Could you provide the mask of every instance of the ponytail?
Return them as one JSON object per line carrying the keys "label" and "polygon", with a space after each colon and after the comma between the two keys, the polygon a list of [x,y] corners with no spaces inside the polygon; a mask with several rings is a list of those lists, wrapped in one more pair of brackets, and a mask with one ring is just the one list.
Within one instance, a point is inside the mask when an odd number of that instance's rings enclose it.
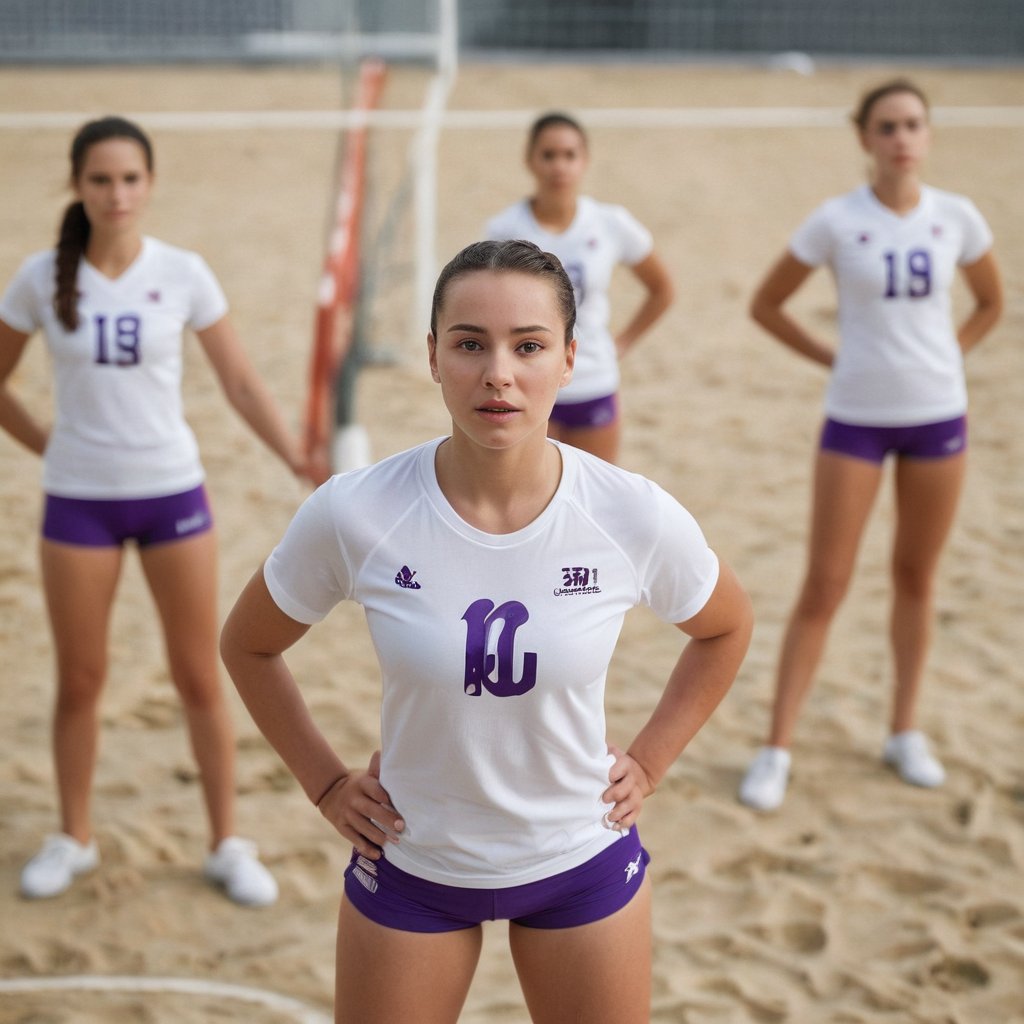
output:
{"label": "ponytail", "polygon": [[[54,309],[61,324],[69,331],[77,330],[79,322],[77,307],[77,272],[90,238],[90,224],[82,202],[77,200],[67,207],[60,227],[56,253]],[[71,183],[77,183],[82,172],[87,152],[92,145],[111,139],[123,138],[134,142],[141,147],[148,170],[152,173],[154,165],[152,147],[148,137],[136,124],[121,117],[107,116],[87,123],[80,128],[73,139],[70,153]]]}
{"label": "ponytail", "polygon": [[54,307],[58,320],[70,332],[77,329],[79,322],[77,306],[78,295],[77,286],[77,273],[81,259],[87,247],[90,231],[90,224],[81,201],[75,201],[67,207],[60,228],[56,252],[55,294]]}

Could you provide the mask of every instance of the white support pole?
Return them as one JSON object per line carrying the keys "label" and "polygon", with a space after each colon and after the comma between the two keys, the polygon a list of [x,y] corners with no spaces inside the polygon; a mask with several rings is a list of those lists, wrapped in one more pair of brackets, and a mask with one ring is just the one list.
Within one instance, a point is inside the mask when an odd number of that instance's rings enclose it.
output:
{"label": "white support pole", "polygon": [[415,264],[414,299],[410,337],[416,339],[425,333],[436,272],[437,256],[436,252],[438,189],[438,149],[441,127],[448,96],[457,72],[458,46],[457,0],[439,0],[439,20],[437,42],[437,72],[428,87],[421,114],[420,126],[413,143],[411,157],[413,162],[415,239]]}

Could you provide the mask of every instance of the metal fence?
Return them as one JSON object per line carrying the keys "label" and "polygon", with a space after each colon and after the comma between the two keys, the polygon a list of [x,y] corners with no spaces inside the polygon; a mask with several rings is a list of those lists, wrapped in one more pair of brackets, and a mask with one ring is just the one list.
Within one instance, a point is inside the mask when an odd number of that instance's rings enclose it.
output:
{"label": "metal fence", "polygon": [[307,60],[371,51],[380,56],[414,59],[433,56],[428,39],[438,32],[439,0],[0,0],[0,62],[146,62]]}
{"label": "metal fence", "polygon": [[[1024,58],[1024,0],[781,0],[460,0],[459,41],[463,48],[536,52],[593,51],[671,55],[758,54],[799,51],[815,55],[883,56],[1012,60]],[[394,58],[423,56],[416,41],[437,29],[438,0],[0,0],[0,62],[168,61],[316,59],[357,47]]]}
{"label": "metal fence", "polygon": [[1024,2],[1020,0],[821,0],[464,0],[460,9],[461,40],[464,45],[534,50],[632,50],[687,54],[756,54],[799,51],[817,55],[849,55],[1019,59],[1024,56]]}

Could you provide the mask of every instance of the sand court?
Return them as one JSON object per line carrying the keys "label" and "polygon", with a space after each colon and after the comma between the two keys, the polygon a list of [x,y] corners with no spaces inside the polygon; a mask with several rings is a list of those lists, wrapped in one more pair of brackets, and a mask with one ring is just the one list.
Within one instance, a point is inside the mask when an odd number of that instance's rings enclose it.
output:
{"label": "sand court", "polygon": [[[750,591],[758,618],[752,648],[733,690],[646,807],[639,828],[653,859],[655,952],[653,1020],[667,1024],[887,1024],[1024,1020],[1024,771],[1022,767],[1024,570],[1024,227],[1017,204],[1024,134],[1004,112],[1024,105],[1024,69],[909,68],[937,108],[927,182],[971,197],[992,226],[1008,295],[1004,320],[968,361],[971,443],[966,493],[940,572],[936,632],[919,719],[950,771],[941,791],[907,788],[880,763],[890,691],[886,630],[892,488],[883,487],[857,571],[796,736],[792,790],[781,812],[759,817],[734,800],[739,777],[765,732],[779,638],[803,568],[812,458],[825,376],[762,334],[745,314],[752,287],[814,205],[863,181],[864,163],[846,123],[740,126],[729,124],[591,124],[590,195],[627,206],[648,227],[677,284],[677,303],[623,364],[624,465],[654,478],[689,507]],[[279,904],[264,911],[242,911],[201,881],[206,830],[197,779],[138,560],[127,559],[114,618],[93,815],[103,863],[59,900],[29,903],[16,896],[19,869],[56,821],[49,735],[53,664],[35,551],[40,503],[38,461],[4,437],[0,442],[0,666],[5,705],[0,731],[0,980],[85,976],[180,978],[274,993],[297,1004],[282,1009],[215,992],[0,991],[0,1024],[287,1023],[331,1007],[336,909],[348,849],[308,803],[231,693],[238,734],[239,829],[255,839],[282,886]],[[157,183],[146,232],[203,254],[220,279],[249,352],[296,424],[302,412],[337,133],[324,128],[165,126],[155,124]],[[461,67],[449,111],[572,110],[642,109],[851,108],[859,92],[898,69],[842,64],[807,75],[721,65],[498,65]],[[147,127],[147,112],[338,110],[342,92],[335,69],[0,69],[0,113],[129,113]],[[280,535],[305,493],[230,411],[196,343],[187,345],[186,410],[201,443],[219,534],[222,614]],[[347,761],[364,763],[378,742],[378,672],[359,609],[345,605],[296,647],[291,662],[313,709]],[[377,458],[446,431],[441,398],[425,372],[425,324],[410,330],[407,274],[381,284],[388,301],[373,326],[393,361],[362,373],[356,404]],[[486,219],[529,189],[521,159],[526,121],[491,127],[444,127],[439,150],[438,253],[444,260],[479,234]],[[5,286],[26,254],[51,245],[64,202],[70,126],[0,127],[0,281]],[[676,633],[639,611],[628,618],[608,682],[609,739],[625,744],[653,706],[679,646]],[[489,928],[463,1022],[527,1022],[501,924]],[[410,131],[396,128],[373,136],[377,218],[403,175]],[[43,340],[37,336],[13,378],[19,396],[45,411],[51,394]],[[832,283],[819,272],[793,305],[834,338]],[[385,108],[417,109],[425,76],[397,68],[384,95]],[[613,290],[613,322],[637,296],[624,273]],[[968,126],[939,116],[965,106],[992,112]],[[394,240],[396,267],[411,257],[402,231]]]}

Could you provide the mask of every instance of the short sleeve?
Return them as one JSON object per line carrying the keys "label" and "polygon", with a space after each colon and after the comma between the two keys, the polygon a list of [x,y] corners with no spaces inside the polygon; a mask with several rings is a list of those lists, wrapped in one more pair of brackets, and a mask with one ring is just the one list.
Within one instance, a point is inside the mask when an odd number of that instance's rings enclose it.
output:
{"label": "short sleeve", "polygon": [[30,258],[22,264],[0,300],[0,320],[15,330],[27,334],[31,334],[42,325],[39,297],[35,283],[37,275],[34,265],[34,260]]}
{"label": "short sleeve", "polygon": [[187,324],[193,331],[201,331],[211,326],[223,317],[228,311],[228,301],[217,279],[211,269],[202,257],[197,254],[193,254],[190,313]]}
{"label": "short sleeve", "polygon": [[679,623],[690,619],[704,607],[715,588],[719,574],[719,560],[711,549],[694,517],[662,488],[652,484],[651,489],[658,511],[657,534],[642,576],[642,599],[664,621]]}
{"label": "short sleeve", "polygon": [[272,598],[284,613],[299,622],[311,625],[322,620],[335,605],[351,595],[352,575],[342,550],[333,514],[333,494],[339,478],[333,477],[308,497],[300,507],[281,540],[271,553],[264,566],[264,578]]}
{"label": "short sleeve", "polygon": [[789,250],[796,259],[807,266],[818,267],[829,262],[833,253],[833,240],[825,205],[812,213],[796,230],[791,237],[789,244]]}
{"label": "short sleeve", "polygon": [[609,206],[609,210],[617,241],[620,261],[628,266],[633,266],[641,262],[649,256],[653,250],[653,237],[650,231],[622,206]]}
{"label": "short sleeve", "polygon": [[963,199],[963,242],[960,256],[958,262],[960,266],[967,266],[982,258],[991,249],[993,242],[993,234],[987,222],[975,205],[969,199]]}

